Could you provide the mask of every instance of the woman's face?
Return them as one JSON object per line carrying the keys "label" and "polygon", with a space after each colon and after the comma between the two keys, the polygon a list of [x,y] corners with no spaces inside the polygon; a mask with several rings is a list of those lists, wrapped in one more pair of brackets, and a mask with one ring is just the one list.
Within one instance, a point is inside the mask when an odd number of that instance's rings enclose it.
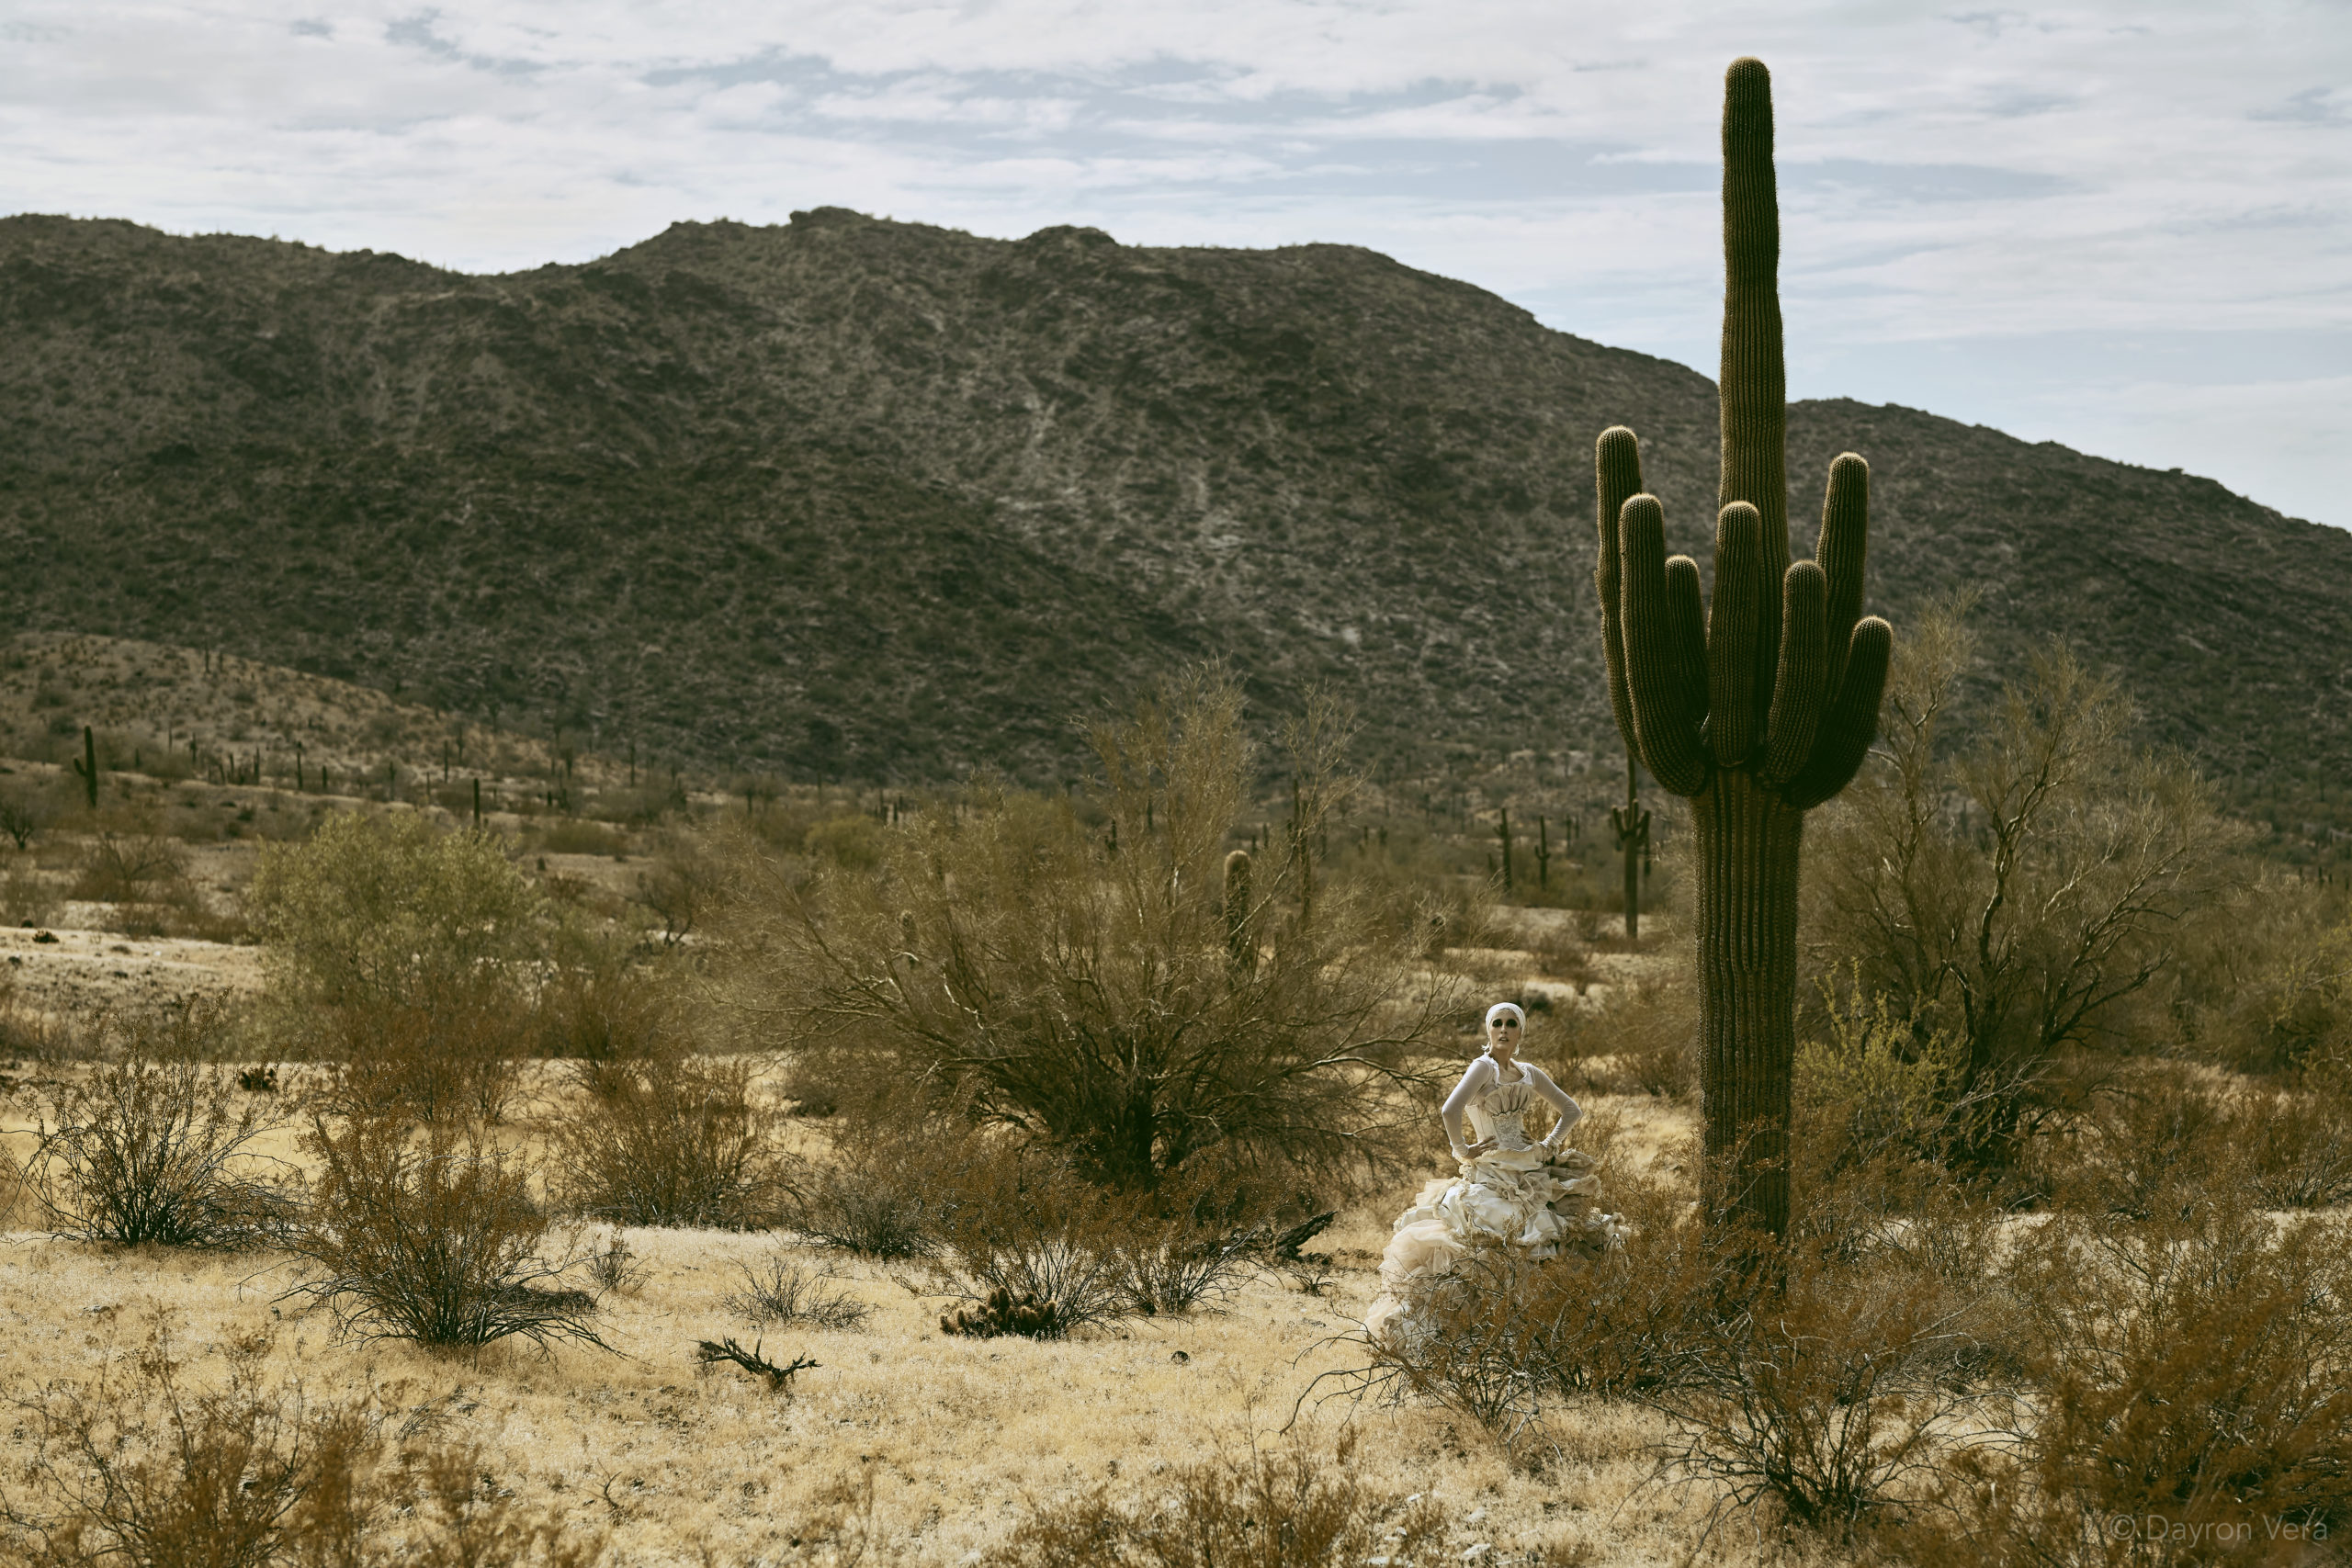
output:
{"label": "woman's face", "polygon": [[1514,1055],[1521,1043],[1521,1028],[1520,1020],[1512,1014],[1505,1013],[1491,1019],[1487,1025],[1487,1038],[1492,1055],[1507,1061]]}

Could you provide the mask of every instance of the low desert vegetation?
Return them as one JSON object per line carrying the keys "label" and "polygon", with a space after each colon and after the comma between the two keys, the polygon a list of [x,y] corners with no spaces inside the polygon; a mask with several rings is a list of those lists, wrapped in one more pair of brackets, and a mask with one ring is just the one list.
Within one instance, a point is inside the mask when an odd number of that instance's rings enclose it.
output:
{"label": "low desert vegetation", "polygon": [[[17,1408],[0,1508],[8,1551],[37,1563],[710,1561],[1061,1563],[1588,1562],[1660,1558],[1909,1564],[2315,1561],[2352,1526],[2352,930],[2342,889],[2263,865],[2180,766],[2140,750],[2114,692],[2053,647],[2003,694],[1974,694],[1963,605],[1906,637],[1882,753],[1810,836],[1809,975],[1795,1065],[1794,1224],[1777,1247],[1698,1223],[1691,983],[1677,948],[1673,842],[1663,842],[1641,942],[1447,860],[1429,810],[1367,829],[1374,792],[1347,774],[1344,716],[1317,705],[1274,754],[1250,750],[1232,684],[1198,671],[1094,731],[1099,775],[1080,790],[803,795],[753,780],[720,804],[664,784],[574,830],[551,782],[523,834],[398,805],[321,814],[315,831],[265,843],[235,918],[262,939],[262,989],[243,998],[74,1010],[5,976],[17,1247],[0,1264],[19,1350],[0,1350],[0,1391]],[[1358,1331],[1389,1220],[1444,1163],[1434,1114],[1495,995],[1528,1010],[1532,1055],[1580,1099],[1626,1246],[1587,1264],[1474,1259],[1415,1348],[1374,1347]],[[65,812],[6,852],[24,888],[127,909],[174,881]],[[2118,1517],[2191,1531],[2196,1550],[2113,1532]]]}

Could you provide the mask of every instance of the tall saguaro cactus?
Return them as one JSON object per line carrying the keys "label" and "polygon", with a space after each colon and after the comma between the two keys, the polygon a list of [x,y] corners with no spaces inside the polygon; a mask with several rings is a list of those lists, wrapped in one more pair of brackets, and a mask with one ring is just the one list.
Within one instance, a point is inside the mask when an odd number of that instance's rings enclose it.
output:
{"label": "tall saguaro cactus", "polygon": [[1858,770],[1874,736],[1893,638],[1886,621],[1860,615],[1867,525],[1867,464],[1850,453],[1831,464],[1816,558],[1790,563],[1784,470],[1785,384],[1777,285],[1778,228],[1769,73],[1758,60],[1740,59],[1727,72],[1723,127],[1725,290],[1720,386],[1721,464],[1713,600],[1702,608],[1699,567],[1689,556],[1666,557],[1661,503],[1643,490],[1637,438],[1623,426],[1604,432],[1597,445],[1599,587],[1612,707],[1621,731],[1662,787],[1690,799],[1696,853],[1702,1130],[1711,1216],[1785,1235],[1789,1217],[1788,1151],[1800,850],[1804,812],[1838,793]]}

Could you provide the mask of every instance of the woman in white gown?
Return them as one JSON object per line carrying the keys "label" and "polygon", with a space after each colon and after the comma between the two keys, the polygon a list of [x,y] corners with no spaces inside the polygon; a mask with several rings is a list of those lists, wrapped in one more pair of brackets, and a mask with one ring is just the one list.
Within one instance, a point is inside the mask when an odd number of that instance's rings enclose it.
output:
{"label": "woman in white gown", "polygon": [[[1380,1269],[1383,1289],[1367,1314],[1366,1328],[1374,1339],[1403,1345],[1429,1328],[1425,1311],[1439,1288],[1474,1251],[1512,1249],[1530,1258],[1592,1258],[1621,1242],[1624,1229],[1619,1217],[1600,1211],[1597,1160],[1566,1146],[1564,1140],[1583,1111],[1542,1069],[1516,1060],[1526,1019],[1516,1004],[1498,1001],[1487,1013],[1487,1046],[1440,1109],[1459,1176],[1430,1181],[1397,1221]],[[1524,1122],[1539,1099],[1558,1111],[1556,1124],[1542,1140],[1530,1140]]]}

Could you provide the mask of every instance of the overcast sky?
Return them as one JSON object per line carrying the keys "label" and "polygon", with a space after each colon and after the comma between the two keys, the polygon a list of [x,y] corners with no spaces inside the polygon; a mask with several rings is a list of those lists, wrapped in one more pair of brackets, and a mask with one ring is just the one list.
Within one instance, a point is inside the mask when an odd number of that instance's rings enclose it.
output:
{"label": "overcast sky", "polygon": [[389,251],[476,272],[593,258],[690,218],[781,222],[793,209],[831,204],[1007,237],[1067,221],[1147,244],[1352,242],[1500,293],[1559,329],[1713,370],[1719,291],[1715,144],[1723,66],[1753,52],[1774,69],[1792,395],[1898,402],[2132,462],[2203,473],[2294,516],[2352,525],[2352,0],[2099,4],[2021,10],[1803,0],[1752,6],[1535,0],[964,0],[964,4],[470,0],[445,7],[302,0],[0,0],[0,209],[127,218],[178,232],[225,231]]}

